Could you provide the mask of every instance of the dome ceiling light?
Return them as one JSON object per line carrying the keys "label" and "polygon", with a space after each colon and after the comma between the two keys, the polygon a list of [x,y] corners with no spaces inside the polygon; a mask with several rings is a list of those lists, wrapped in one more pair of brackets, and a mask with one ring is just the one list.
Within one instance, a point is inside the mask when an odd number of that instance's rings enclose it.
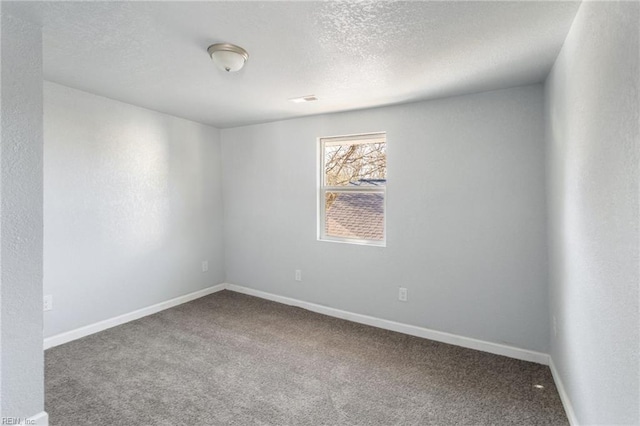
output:
{"label": "dome ceiling light", "polygon": [[238,46],[227,43],[218,43],[209,46],[207,50],[212,60],[218,67],[227,72],[235,72],[241,70],[248,58],[248,54],[246,50]]}

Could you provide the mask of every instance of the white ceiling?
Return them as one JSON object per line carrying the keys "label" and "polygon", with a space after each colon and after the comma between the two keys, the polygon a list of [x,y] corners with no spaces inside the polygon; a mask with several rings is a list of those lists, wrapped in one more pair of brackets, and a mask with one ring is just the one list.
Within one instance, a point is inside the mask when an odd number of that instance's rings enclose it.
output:
{"label": "white ceiling", "polygon": [[[579,4],[575,2],[394,2],[387,1],[285,2],[261,1],[257,2],[3,2],[3,11],[43,25],[44,53],[44,76],[48,80],[133,104],[222,128],[300,116],[436,98],[540,82],[545,78],[563,43]],[[205,50],[214,42],[230,42],[244,47],[251,55],[244,69],[233,75],[216,69]],[[316,94],[320,101],[295,105],[288,98]]]}

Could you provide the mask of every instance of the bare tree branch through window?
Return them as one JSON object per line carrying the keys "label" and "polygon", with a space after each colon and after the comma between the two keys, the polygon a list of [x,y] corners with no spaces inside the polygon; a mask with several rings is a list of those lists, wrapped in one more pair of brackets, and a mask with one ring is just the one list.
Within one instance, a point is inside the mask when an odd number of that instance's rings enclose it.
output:
{"label": "bare tree branch through window", "polygon": [[[384,185],[386,178],[386,143],[365,143],[359,144],[330,145],[325,147],[325,186],[337,186],[356,185],[361,186]],[[327,193],[326,203],[329,207],[335,198],[336,193]]]}

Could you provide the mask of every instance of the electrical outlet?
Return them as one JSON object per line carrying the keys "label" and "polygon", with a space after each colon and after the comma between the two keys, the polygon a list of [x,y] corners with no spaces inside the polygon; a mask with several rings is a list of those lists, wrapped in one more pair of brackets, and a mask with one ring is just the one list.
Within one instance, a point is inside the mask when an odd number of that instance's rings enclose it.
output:
{"label": "electrical outlet", "polygon": [[552,323],[553,327],[554,337],[557,337],[558,333],[557,320],[555,314],[552,319]]}
{"label": "electrical outlet", "polygon": [[297,269],[295,271],[295,281],[302,281],[302,279],[301,270]]}
{"label": "electrical outlet", "polygon": [[43,302],[43,311],[49,311],[53,309],[53,306],[52,295],[44,295]]}
{"label": "electrical outlet", "polygon": [[407,288],[401,287],[399,289],[398,296],[398,300],[403,302],[407,302],[408,295]]}
{"label": "electrical outlet", "polygon": [[202,261],[202,272],[207,272],[209,270],[208,261],[204,260],[206,261]]}

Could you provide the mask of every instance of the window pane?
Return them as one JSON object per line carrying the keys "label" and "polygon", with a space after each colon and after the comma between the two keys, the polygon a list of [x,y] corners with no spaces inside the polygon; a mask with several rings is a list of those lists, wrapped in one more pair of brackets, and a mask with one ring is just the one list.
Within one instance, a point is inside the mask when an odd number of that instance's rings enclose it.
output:
{"label": "window pane", "polygon": [[325,186],[344,186],[348,185],[365,186],[384,186],[386,182],[386,142],[366,143],[351,143],[345,142],[344,144],[328,143],[324,145]]}
{"label": "window pane", "polygon": [[365,240],[375,240],[382,241],[384,237],[384,194],[368,192],[325,192],[325,232],[327,236],[345,238],[351,238]]}

